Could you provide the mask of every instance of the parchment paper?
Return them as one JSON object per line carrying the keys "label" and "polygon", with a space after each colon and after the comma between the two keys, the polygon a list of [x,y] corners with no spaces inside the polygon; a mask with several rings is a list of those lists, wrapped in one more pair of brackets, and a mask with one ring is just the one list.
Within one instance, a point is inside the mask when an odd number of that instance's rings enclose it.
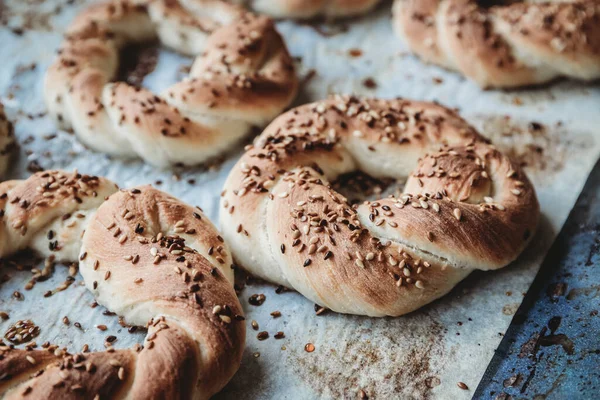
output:
{"label": "parchment paper", "polygon": [[[276,294],[274,285],[253,283],[240,293],[248,321],[247,347],[240,371],[218,397],[223,399],[256,398],[302,399],[319,398],[357,398],[362,391],[371,398],[430,398],[469,399],[536,273],[547,249],[563,224],[600,150],[600,86],[561,81],[539,88],[507,92],[482,90],[455,74],[420,62],[394,37],[390,24],[390,3],[384,3],[371,15],[334,24],[310,25],[285,21],[278,24],[293,55],[297,57],[300,74],[307,78],[296,104],[319,99],[330,93],[353,93],[374,96],[434,100],[459,109],[463,115],[501,148],[525,163],[539,195],[543,215],[539,230],[530,247],[514,264],[498,272],[474,273],[446,297],[406,317],[376,319],[327,313],[316,317],[313,304],[294,292]],[[5,0],[0,6],[0,94],[10,118],[16,121],[16,133],[22,148],[9,177],[26,178],[36,163],[45,168],[78,169],[82,172],[107,176],[124,187],[161,181],[158,187],[202,208],[217,223],[218,219],[218,200],[224,178],[241,152],[241,147],[227,155],[224,162],[210,168],[161,171],[137,161],[114,160],[84,148],[72,134],[57,130],[51,120],[43,114],[42,77],[62,39],[62,32],[84,1],[37,0],[33,1]],[[0,322],[1,333],[17,320],[30,318],[42,328],[37,344],[47,340],[76,352],[87,342],[93,350],[102,350],[105,336],[116,335],[115,347],[126,347],[142,340],[143,332],[132,334],[117,324],[117,317],[102,315],[103,307],[89,308],[94,298],[83,286],[80,274],[70,288],[45,299],[42,294],[59,286],[67,275],[67,268],[57,267],[53,277],[26,292],[23,288],[32,272],[7,266],[0,273],[11,278],[0,286],[0,310],[10,313],[10,320]],[[181,67],[190,66],[190,60],[162,50],[156,70],[143,83],[156,92],[182,77]],[[271,337],[259,342],[249,323],[254,319]],[[266,302],[260,307],[249,305],[248,296],[259,293],[266,294]],[[25,295],[22,301],[11,296],[16,289]],[[303,350],[308,342],[316,346],[312,354]],[[94,326],[105,323],[109,329],[103,333]],[[277,341],[273,335],[282,330],[286,337]],[[458,388],[457,382],[465,382],[469,390]],[[274,319],[269,313],[280,310],[281,316]],[[62,317],[69,316],[70,325],[63,324]]]}

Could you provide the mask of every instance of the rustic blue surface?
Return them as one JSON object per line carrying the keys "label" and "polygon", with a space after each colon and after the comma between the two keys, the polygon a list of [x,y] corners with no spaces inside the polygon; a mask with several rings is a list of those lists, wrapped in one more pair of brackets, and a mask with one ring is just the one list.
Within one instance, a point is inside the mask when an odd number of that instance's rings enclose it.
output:
{"label": "rustic blue surface", "polygon": [[600,399],[600,254],[600,161],[595,167],[566,223],[547,256],[534,282],[497,351],[474,395],[474,399],[536,399]]}

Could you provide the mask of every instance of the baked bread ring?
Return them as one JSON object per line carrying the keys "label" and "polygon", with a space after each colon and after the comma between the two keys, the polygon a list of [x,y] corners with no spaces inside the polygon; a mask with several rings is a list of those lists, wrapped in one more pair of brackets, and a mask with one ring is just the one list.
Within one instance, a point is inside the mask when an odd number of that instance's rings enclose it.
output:
{"label": "baked bread ring", "polygon": [[4,175],[8,167],[10,157],[16,145],[13,126],[7,118],[5,114],[3,105],[0,102],[0,178]]}
{"label": "baked bread ring", "polygon": [[[140,157],[150,164],[163,167],[173,164],[193,165],[207,161],[236,144],[255,125],[265,125],[289,105],[295,96],[298,84],[291,58],[281,37],[277,32],[271,20],[248,13],[236,6],[216,0],[157,0],[149,1],[115,0],[90,6],[77,17],[70,27],[59,56],[49,69],[45,78],[45,98],[50,114],[65,128],[72,128],[82,142],[94,150],[121,157]],[[160,95],[122,82],[112,83],[118,69],[119,50],[128,43],[152,40],[156,37],[166,46],[187,55],[198,55],[188,78],[168,88]]]}
{"label": "baked bread ring", "polygon": [[[453,112],[436,104],[401,100],[383,100],[334,97],[323,101],[299,107],[278,117],[246,152],[229,175],[222,194],[221,222],[223,235],[230,245],[236,263],[261,278],[296,290],[314,302],[337,312],[375,316],[398,316],[414,310],[444,295],[475,269],[490,270],[501,268],[513,261],[525,247],[537,224],[539,207],[533,186],[519,167],[489,144],[471,127]],[[359,207],[351,207],[344,197],[332,189],[328,182],[338,176],[358,169],[376,177],[408,178],[402,197],[363,202]]]}
{"label": "baked bread ring", "polygon": [[404,38],[410,49],[424,60],[461,73],[483,87],[509,88],[542,83],[564,76],[588,81],[600,78],[600,2],[593,0],[538,0],[510,1],[503,5],[484,7],[476,0],[396,0],[394,6],[394,26],[397,33]]}
{"label": "baked bread ring", "polygon": [[249,3],[249,6],[258,12],[277,18],[287,18],[302,19],[313,18],[318,16],[333,17],[348,17],[364,13],[372,9],[381,0],[238,0],[237,3]]}
{"label": "baked bread ring", "polygon": [[118,191],[115,184],[103,178],[59,171],[39,172],[24,181],[8,181],[0,184],[0,208],[2,215],[0,234],[0,256],[5,257],[27,247],[56,260],[79,261],[80,271],[89,290],[93,292],[98,301],[133,325],[149,325],[143,347],[127,350],[109,350],[96,353],[63,354],[60,350],[25,351],[2,345],[0,351],[0,396],[7,398],[64,399],[94,398],[171,399],[207,399],[227,383],[239,367],[244,346],[245,332],[242,309],[234,291],[230,253],[216,229],[201,212],[162,192],[148,186]]}

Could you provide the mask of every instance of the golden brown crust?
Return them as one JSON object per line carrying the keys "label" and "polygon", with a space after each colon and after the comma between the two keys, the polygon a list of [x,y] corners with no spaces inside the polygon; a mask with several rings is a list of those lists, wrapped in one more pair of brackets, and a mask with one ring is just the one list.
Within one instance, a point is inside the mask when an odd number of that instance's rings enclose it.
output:
{"label": "golden brown crust", "polygon": [[4,175],[8,167],[11,155],[16,146],[16,142],[14,136],[14,131],[13,126],[7,118],[5,114],[3,105],[0,102],[0,178]]}
{"label": "golden brown crust", "polygon": [[128,396],[134,398],[207,398],[220,390],[231,378],[240,365],[245,339],[244,313],[233,289],[232,258],[222,237],[201,211],[149,186],[119,191],[113,183],[103,178],[58,171],[44,171],[25,180],[0,183],[1,237],[0,257],[4,257],[26,247],[34,248],[43,255],[68,261],[79,260],[80,270],[86,284],[100,303],[122,316],[130,324],[149,327],[143,347],[132,350],[73,355],[38,351],[23,351],[0,347],[0,374],[10,370],[16,375],[0,387],[0,393],[18,399],[30,394],[36,398],[64,398]]}
{"label": "golden brown crust", "polygon": [[271,16],[275,18],[293,18],[300,19],[313,18],[318,16],[335,17],[347,17],[364,13],[372,9],[381,0],[249,0],[250,5],[257,11]]}
{"label": "golden brown crust", "polygon": [[[83,11],[71,25],[59,56],[49,69],[45,79],[45,99],[51,115],[65,128],[72,128],[84,143],[95,150],[122,157],[139,157],[156,166],[168,166],[174,164],[198,164],[216,156],[239,141],[255,125],[264,125],[288,106],[295,96],[298,84],[292,60],[282,39],[269,19],[248,13],[237,7],[218,0],[158,0],[150,2],[138,2],[131,0],[113,0],[94,5]],[[167,89],[164,94],[155,95],[125,83],[110,84],[117,73],[119,50],[128,43],[151,40],[156,37],[163,44],[183,53],[197,56],[189,77]],[[171,123],[174,119],[185,120],[186,127],[182,130],[180,125],[175,135]]]}
{"label": "golden brown crust", "polygon": [[546,82],[561,76],[585,80],[600,78],[600,3],[591,0],[531,2],[523,1],[483,8],[476,0],[396,0],[394,7],[394,26],[398,34],[404,37],[410,49],[425,60],[460,72],[483,87],[515,87]]}
{"label": "golden brown crust", "polygon": [[[295,289],[317,303],[339,312],[372,315],[400,315],[411,311],[445,294],[474,269],[498,269],[510,263],[520,254],[536,227],[539,208],[533,187],[519,168],[485,141],[475,130],[453,112],[436,104],[398,100],[369,100],[337,96],[292,110],[275,120],[246,152],[228,177],[223,193],[221,215],[222,230],[239,264],[260,277]],[[355,208],[329,186],[328,180],[357,168],[377,177],[408,178],[404,196],[365,203]]]}

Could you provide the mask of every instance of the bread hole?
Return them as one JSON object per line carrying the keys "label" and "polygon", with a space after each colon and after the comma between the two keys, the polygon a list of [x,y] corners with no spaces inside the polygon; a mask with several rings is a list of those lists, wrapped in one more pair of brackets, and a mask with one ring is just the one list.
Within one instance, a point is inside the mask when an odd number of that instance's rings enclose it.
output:
{"label": "bread hole", "polygon": [[134,43],[128,44],[120,50],[118,71],[113,81],[122,81],[134,86],[147,88],[155,93],[160,93],[165,89],[189,75],[193,59],[171,50],[164,47],[157,41],[149,41],[151,42]]}
{"label": "bread hole", "polygon": [[357,170],[339,176],[331,182],[332,188],[347,198],[348,202],[353,205],[361,203],[366,200],[373,201],[391,195],[400,196],[405,184],[405,180],[397,180],[393,178],[376,178],[362,171]]}

